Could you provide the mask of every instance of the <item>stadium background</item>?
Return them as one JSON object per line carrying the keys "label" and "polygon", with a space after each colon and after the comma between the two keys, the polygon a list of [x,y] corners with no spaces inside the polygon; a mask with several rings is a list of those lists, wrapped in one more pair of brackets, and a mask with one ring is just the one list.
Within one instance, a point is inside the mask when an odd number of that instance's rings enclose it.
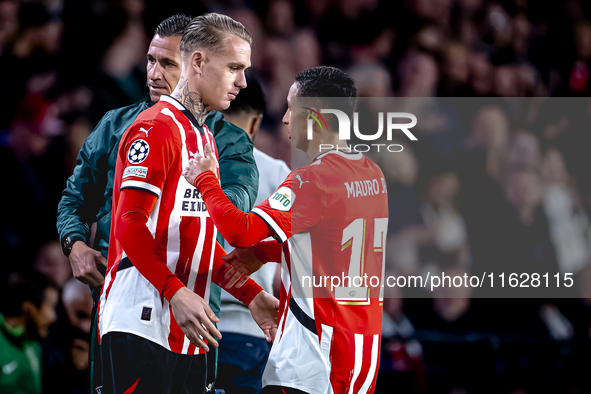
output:
{"label": "stadium background", "polygon": [[[591,111],[588,100],[591,57],[591,3],[584,1],[386,0],[156,1],[129,0],[123,1],[53,0],[34,2],[0,0],[0,161],[2,165],[1,278],[14,268],[29,266],[52,276],[62,287],[72,278],[68,262],[61,252],[55,228],[56,206],[82,143],[106,111],[145,99],[145,52],[156,24],[174,12],[195,16],[207,11],[225,13],[242,22],[254,36],[251,74],[261,81],[268,103],[262,131],[255,144],[266,153],[290,163],[290,146],[281,124],[287,92],[296,72],[321,64],[341,67],[355,79],[360,97],[500,97],[472,110],[472,116],[454,127],[439,127],[440,122],[419,130],[419,143],[406,145],[404,153],[378,158],[389,183],[390,214],[388,273],[417,274],[427,267],[460,273],[518,263],[553,267],[555,272],[575,272],[574,298],[563,300],[541,299],[511,300],[471,299],[469,293],[450,294],[456,298],[416,299],[392,292],[385,304],[384,335],[378,392],[417,393],[536,393],[589,393],[591,384],[585,373],[591,368],[591,184],[590,179]],[[80,392],[84,387],[84,344],[63,335],[67,326],[86,327],[84,313],[70,318],[60,304],[56,323],[48,340],[62,358],[70,380],[59,392]],[[559,111],[552,100],[527,113],[518,100],[504,97],[577,96],[575,104]],[[57,365],[54,356],[46,370]]]}

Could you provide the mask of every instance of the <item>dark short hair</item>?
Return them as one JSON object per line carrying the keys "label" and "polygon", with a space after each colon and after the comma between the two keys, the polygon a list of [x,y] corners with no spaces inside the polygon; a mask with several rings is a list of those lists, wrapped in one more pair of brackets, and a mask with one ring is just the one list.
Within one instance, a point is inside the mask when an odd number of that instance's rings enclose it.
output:
{"label": "dark short hair", "polygon": [[[343,111],[352,117],[356,104],[357,93],[353,79],[348,74],[337,68],[326,66],[320,66],[307,69],[299,73],[294,77],[297,84],[297,97],[306,98],[345,98],[346,100],[339,100],[339,109]],[[333,106],[332,103],[325,103],[323,104]],[[319,106],[324,106],[320,102]]]}
{"label": "dark short hair", "polygon": [[22,304],[27,301],[32,302],[39,309],[44,300],[46,289],[50,288],[59,289],[54,281],[48,277],[38,272],[31,269],[22,270],[14,271],[7,276],[4,285],[0,291],[0,312],[4,315],[10,317],[22,315]]}
{"label": "dark short hair", "polygon": [[257,80],[251,77],[246,77],[247,87],[243,89],[241,89],[235,100],[232,101],[229,108],[224,111],[225,114],[234,115],[244,112],[256,112],[256,114],[262,114],[266,109],[266,102],[265,97],[260,85]]}
{"label": "dark short hair", "polygon": [[158,25],[155,31],[154,35],[162,37],[174,37],[181,36],[186,28],[189,24],[193,18],[181,14],[177,14],[167,18]]}
{"label": "dark short hair", "polygon": [[297,74],[295,80],[298,85],[298,97],[332,97],[355,98],[357,94],[353,79],[343,71],[337,68],[326,66],[320,66],[307,69]]}
{"label": "dark short hair", "polygon": [[183,34],[180,45],[181,56],[183,59],[197,49],[203,49],[215,51],[221,51],[224,40],[228,33],[239,37],[252,45],[252,36],[243,25],[226,15],[214,13],[208,13],[197,17],[193,18]]}

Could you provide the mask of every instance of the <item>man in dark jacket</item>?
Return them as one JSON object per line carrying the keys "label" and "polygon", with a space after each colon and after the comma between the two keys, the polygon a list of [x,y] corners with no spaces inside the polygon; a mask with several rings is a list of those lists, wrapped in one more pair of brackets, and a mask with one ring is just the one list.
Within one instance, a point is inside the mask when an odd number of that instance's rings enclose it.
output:
{"label": "man in dark jacket", "polygon": [[[64,253],[69,258],[75,278],[94,287],[95,311],[92,316],[96,317],[96,300],[104,278],[110,231],[114,173],[120,138],[128,127],[142,111],[159,101],[161,94],[171,94],[177,85],[181,74],[180,41],[182,33],[192,18],[176,14],[162,22],[157,28],[147,53],[147,82],[150,98],[144,102],[110,111],[105,115],[85,142],[77,158],[77,164],[72,175],[68,180],[58,207],[57,227]],[[219,152],[219,162],[222,188],[227,196],[236,206],[245,211],[251,210],[256,198],[258,186],[258,172],[253,155],[253,143],[245,132],[236,132],[236,128],[230,128],[221,113],[212,110],[205,123],[214,135]],[[219,316],[220,289],[213,284],[210,295],[210,308]],[[92,363],[91,375],[92,391],[100,385],[100,372],[95,358]],[[92,248],[88,246],[91,224],[98,223]],[[96,336],[96,324],[93,324],[93,343]],[[209,376],[208,381],[213,382],[215,376]]]}

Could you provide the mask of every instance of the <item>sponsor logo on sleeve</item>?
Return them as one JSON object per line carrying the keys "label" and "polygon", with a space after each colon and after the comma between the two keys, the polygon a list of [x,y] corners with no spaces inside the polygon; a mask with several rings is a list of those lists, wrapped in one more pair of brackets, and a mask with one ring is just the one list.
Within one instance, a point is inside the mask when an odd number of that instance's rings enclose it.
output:
{"label": "sponsor logo on sleeve", "polygon": [[148,156],[149,152],[149,145],[146,141],[142,139],[138,139],[133,142],[130,147],[128,153],[128,161],[132,164],[139,164],[143,162]]}
{"label": "sponsor logo on sleeve", "polygon": [[295,200],[296,196],[290,188],[283,186],[278,189],[275,193],[268,198],[268,201],[271,208],[282,211],[289,211],[291,208]]}
{"label": "sponsor logo on sleeve", "polygon": [[133,166],[131,167],[127,167],[124,171],[122,178],[125,178],[130,176],[142,178],[146,178],[147,177],[148,169],[147,167]]}

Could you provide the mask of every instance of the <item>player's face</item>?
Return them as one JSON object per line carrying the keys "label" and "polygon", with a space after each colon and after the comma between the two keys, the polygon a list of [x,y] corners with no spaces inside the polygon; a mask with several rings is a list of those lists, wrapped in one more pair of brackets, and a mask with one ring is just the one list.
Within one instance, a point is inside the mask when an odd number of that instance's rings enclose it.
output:
{"label": "player's face", "polygon": [[251,46],[248,42],[230,33],[224,41],[224,49],[218,53],[213,53],[210,50],[206,55],[209,61],[203,63],[201,75],[199,83],[199,89],[203,102],[209,110],[225,110],[236,97],[240,90],[247,86],[245,75],[245,70],[250,67]]}
{"label": "player's face", "polygon": [[282,121],[286,126],[288,137],[291,141],[292,138],[291,131],[291,110],[292,98],[296,96],[297,90],[297,86],[295,82],[294,82],[290,88],[287,98],[287,106],[288,106],[283,118]]}
{"label": "player's face", "polygon": [[292,140],[296,147],[305,151],[307,148],[307,124],[306,122],[307,118],[301,109],[295,108],[299,105],[295,99],[297,96],[297,83],[294,82],[290,88],[287,98],[287,103],[288,107],[286,112],[283,117],[282,121],[286,127],[289,139]]}
{"label": "player's face", "polygon": [[152,39],[147,55],[147,84],[149,88],[150,99],[154,102],[158,102],[162,94],[170,95],[176,87],[181,75],[181,68],[180,45],[181,36],[173,37],[161,37],[157,35]]}

